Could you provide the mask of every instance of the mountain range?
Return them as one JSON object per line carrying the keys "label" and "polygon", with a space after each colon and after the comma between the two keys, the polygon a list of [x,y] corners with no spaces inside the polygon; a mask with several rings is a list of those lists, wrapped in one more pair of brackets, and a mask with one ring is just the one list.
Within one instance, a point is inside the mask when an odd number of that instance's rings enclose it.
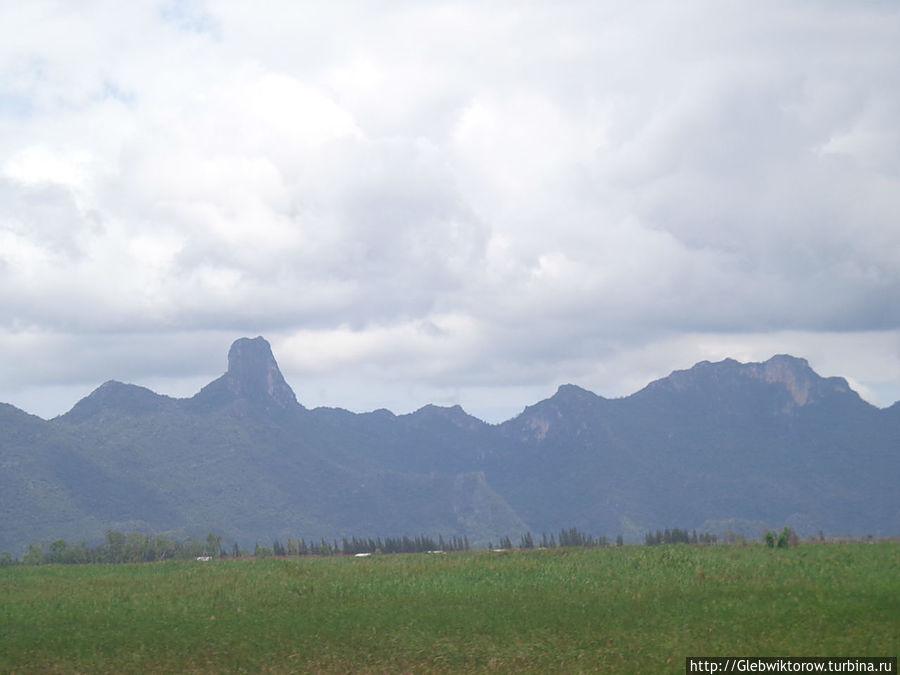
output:
{"label": "mountain range", "polygon": [[900,402],[881,410],[862,400],[843,378],[818,376],[803,359],[780,354],[763,363],[703,362],[654,382],[630,396],[610,400],[573,385],[561,385],[554,395],[501,424],[487,424],[459,408],[428,405],[405,416],[382,410],[359,414],[336,408],[304,408],[284,379],[267,340],[240,338],[229,349],[227,371],[190,398],[174,399],[136,385],[107,381],[63,415],[48,421],[0,403],[0,551],[21,552],[30,541],[98,541],[109,530],[203,536],[210,531],[243,545],[274,540],[416,535],[466,536],[473,544],[573,527],[594,535],[640,540],[647,531],[675,527],[722,534],[728,531],[757,538],[762,530],[790,526],[801,535],[892,536],[900,535],[900,501],[895,490],[900,469]]}

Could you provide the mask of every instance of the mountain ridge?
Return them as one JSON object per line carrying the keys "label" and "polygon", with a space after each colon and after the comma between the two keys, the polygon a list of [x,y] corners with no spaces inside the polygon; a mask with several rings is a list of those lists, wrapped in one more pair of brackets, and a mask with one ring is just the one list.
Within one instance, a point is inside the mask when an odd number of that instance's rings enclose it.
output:
{"label": "mountain ridge", "polygon": [[[846,378],[838,376],[821,377],[810,367],[807,359],[786,354],[776,354],[763,362],[740,362],[730,357],[717,362],[703,360],[686,369],[674,370],[668,375],[654,380],[635,392],[616,398],[608,398],[573,383],[565,383],[558,386],[555,393],[524,408],[521,412],[506,420],[496,423],[487,422],[468,412],[458,404],[447,406],[428,404],[408,413],[396,413],[386,408],[355,412],[339,406],[322,406],[310,409],[314,411],[338,411],[358,415],[388,415],[395,418],[413,415],[429,409],[460,410],[468,417],[489,426],[499,426],[515,420],[529,409],[562,396],[577,396],[583,399],[618,400],[669,388],[680,390],[686,379],[697,381],[695,375],[710,368],[726,367],[753,373],[756,379],[784,386],[799,407],[806,404],[809,394],[808,381],[799,383],[788,375],[774,376],[775,368],[787,362],[807,370],[818,383],[829,383],[835,391],[849,394],[867,406],[880,410],[900,410],[900,400],[886,407],[879,407],[866,401],[850,386]],[[86,402],[94,403],[94,399],[108,387],[121,386],[147,393],[146,403],[155,397],[161,401],[196,404],[227,405],[252,393],[250,397],[258,399],[261,391],[279,407],[288,408],[294,405],[306,409],[297,399],[296,395],[281,373],[268,342],[261,336],[254,338],[240,338],[233,343],[229,353],[229,366],[227,371],[190,397],[177,398],[155,392],[143,386],[108,380],[74,404],[70,410],[52,419],[68,416]],[[263,344],[266,372],[266,387],[259,387],[260,374],[256,372],[255,381],[250,387],[234,374],[234,370],[247,372],[244,364],[233,370],[231,365],[232,351],[236,345],[243,342]],[[269,384],[270,363],[275,367],[271,370],[274,382]],[[268,391],[270,385],[276,391],[275,395]],[[1,403],[18,409],[11,404]]]}
{"label": "mountain ridge", "polygon": [[834,534],[900,533],[900,514],[891,479],[900,471],[900,404],[881,410],[862,400],[843,378],[818,376],[805,359],[779,354],[761,363],[703,362],[654,381],[627,397],[608,399],[573,384],[562,384],[554,393],[501,424],[488,424],[457,406],[427,405],[401,416],[383,409],[361,414],[338,408],[304,408],[282,375],[268,342],[262,337],[237,339],[229,350],[227,371],[190,398],[171,398],[136,385],[109,380],[49,422],[8,405],[0,407],[0,465],[5,466],[0,506],[18,520],[0,525],[0,551],[23,546],[26,531],[33,540],[102,535],[104,527],[130,525],[159,532],[204,534],[214,530],[232,539],[430,534],[466,536],[474,542],[574,526],[594,534],[638,540],[647,529],[726,522],[754,537],[761,522],[776,527],[788,523],[808,534],[823,528]]}

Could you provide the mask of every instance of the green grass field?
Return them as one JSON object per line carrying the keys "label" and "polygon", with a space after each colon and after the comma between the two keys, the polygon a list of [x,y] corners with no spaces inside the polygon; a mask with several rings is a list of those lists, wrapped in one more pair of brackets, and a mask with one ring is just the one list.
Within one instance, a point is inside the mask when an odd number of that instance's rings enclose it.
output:
{"label": "green grass field", "polygon": [[900,543],[808,544],[784,551],[757,546],[678,546],[478,552],[437,555],[232,560],[115,565],[16,567],[0,568],[0,671],[21,673],[392,672],[683,672],[686,655],[897,656],[900,631]]}

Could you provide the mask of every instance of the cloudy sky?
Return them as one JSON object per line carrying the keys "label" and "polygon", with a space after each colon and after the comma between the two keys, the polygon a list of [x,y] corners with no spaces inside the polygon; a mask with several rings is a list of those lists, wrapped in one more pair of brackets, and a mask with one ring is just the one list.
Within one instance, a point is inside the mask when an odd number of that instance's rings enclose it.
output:
{"label": "cloudy sky", "polygon": [[264,335],[302,404],[408,412],[428,403],[457,404],[489,422],[503,421],[570,381],[608,397],[630,394],[654,379],[704,359],[764,360],[779,352],[804,356],[821,375],[844,375],[867,401],[886,407],[900,394],[900,2],[759,0],[679,1],[392,2],[0,0],[0,399],[47,418],[61,413],[108,378],[131,382],[174,396],[189,396],[225,370],[227,349],[236,337]]}

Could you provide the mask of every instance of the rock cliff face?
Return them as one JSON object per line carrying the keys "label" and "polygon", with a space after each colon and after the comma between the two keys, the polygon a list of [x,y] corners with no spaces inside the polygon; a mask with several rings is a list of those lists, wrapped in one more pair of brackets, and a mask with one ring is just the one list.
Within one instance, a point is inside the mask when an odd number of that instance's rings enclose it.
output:
{"label": "rock cliff face", "polygon": [[194,397],[197,401],[211,405],[224,405],[237,401],[246,406],[282,409],[289,409],[299,406],[295,394],[285,380],[273,355],[270,344],[262,336],[254,338],[240,338],[233,343],[228,354],[228,369],[223,376],[206,386]]}
{"label": "rock cliff face", "polygon": [[228,356],[228,369],[225,375],[228,388],[237,397],[269,401],[286,408],[297,404],[294,392],[284,379],[272,352],[270,344],[260,336],[253,339],[243,338],[235,341],[230,348]]}
{"label": "rock cliff face", "polygon": [[664,406],[721,406],[731,402],[737,410],[748,410],[753,406],[760,406],[780,415],[797,415],[802,408],[833,405],[851,408],[872,408],[853,391],[845,379],[840,377],[823,378],[812,369],[806,360],[788,355],[777,355],[762,363],[741,363],[730,358],[714,363],[703,361],[689,369],[675,371],[667,377],[653,382],[631,397],[658,403]]}
{"label": "rock cliff face", "polygon": [[778,355],[761,364],[746,364],[742,367],[750,376],[772,383],[781,384],[788,391],[796,405],[801,407],[810,402],[819,400],[831,394],[850,394],[851,390],[846,380],[838,377],[822,378],[813,371],[806,360],[786,355]]}

